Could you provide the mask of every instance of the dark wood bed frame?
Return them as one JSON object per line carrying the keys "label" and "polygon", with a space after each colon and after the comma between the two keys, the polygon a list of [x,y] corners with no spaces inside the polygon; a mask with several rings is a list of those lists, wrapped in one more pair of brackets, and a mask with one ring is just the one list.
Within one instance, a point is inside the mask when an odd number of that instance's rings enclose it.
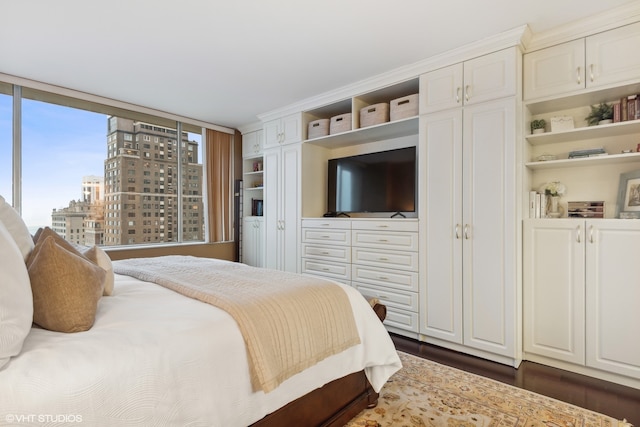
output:
{"label": "dark wood bed frame", "polygon": [[[375,407],[378,400],[378,396],[369,383],[363,371],[359,371],[335,380],[293,401],[255,423],[250,427],[281,427],[285,426],[326,427],[342,427],[364,409]],[[372,307],[382,322],[386,317],[386,305],[376,304]]]}

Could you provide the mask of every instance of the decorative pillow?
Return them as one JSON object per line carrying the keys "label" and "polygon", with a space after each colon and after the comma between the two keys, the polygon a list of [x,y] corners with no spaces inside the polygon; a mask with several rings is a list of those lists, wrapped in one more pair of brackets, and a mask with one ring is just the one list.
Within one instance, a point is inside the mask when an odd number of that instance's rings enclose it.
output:
{"label": "decorative pillow", "polygon": [[112,262],[108,255],[101,249],[96,246],[92,247],[74,244],[67,241],[49,227],[39,229],[34,238],[37,244],[39,240],[50,236],[54,238],[57,244],[72,252],[85,257],[105,270],[107,274],[105,280],[104,291],[104,295],[108,296],[112,294],[114,286],[114,275]]}
{"label": "decorative pillow", "polygon": [[0,270],[1,274],[0,287],[0,369],[9,362],[10,357],[18,355],[21,351],[23,342],[31,329],[33,318],[33,299],[27,271],[21,251],[2,221],[0,221]]}
{"label": "decorative pillow", "polygon": [[73,332],[86,331],[93,326],[98,303],[103,292],[106,273],[105,270],[83,257],[66,249],[57,243],[53,236],[41,237],[28,261],[28,269],[33,295],[33,322],[46,329],[61,332]]}
{"label": "decorative pillow", "polygon": [[34,247],[34,243],[32,238],[26,225],[16,210],[12,206],[8,204],[2,196],[0,196],[0,221],[3,222],[13,239],[16,243],[23,257],[23,262],[26,260],[29,253]]}

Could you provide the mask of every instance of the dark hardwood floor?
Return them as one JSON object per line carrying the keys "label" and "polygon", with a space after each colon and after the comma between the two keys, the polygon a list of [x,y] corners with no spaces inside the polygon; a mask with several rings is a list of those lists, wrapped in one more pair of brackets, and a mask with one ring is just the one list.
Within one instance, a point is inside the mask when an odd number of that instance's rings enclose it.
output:
{"label": "dark hardwood floor", "polygon": [[391,335],[397,350],[425,358],[436,362],[490,378],[514,386],[528,390],[619,419],[625,419],[636,427],[640,427],[640,390],[527,361],[522,362],[519,369],[460,353],[393,334]]}

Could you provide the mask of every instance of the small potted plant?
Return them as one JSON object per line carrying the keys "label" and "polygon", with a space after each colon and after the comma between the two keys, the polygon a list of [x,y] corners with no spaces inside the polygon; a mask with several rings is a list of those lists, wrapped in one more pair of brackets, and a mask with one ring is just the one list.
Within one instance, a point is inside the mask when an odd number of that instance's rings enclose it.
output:
{"label": "small potted plant", "polygon": [[613,118],[613,106],[605,103],[600,103],[600,104],[590,106],[591,110],[589,114],[585,119],[590,127],[591,126],[611,123]]}
{"label": "small potted plant", "polygon": [[538,120],[533,120],[531,123],[531,130],[533,134],[544,133],[545,131],[546,122],[543,118]]}

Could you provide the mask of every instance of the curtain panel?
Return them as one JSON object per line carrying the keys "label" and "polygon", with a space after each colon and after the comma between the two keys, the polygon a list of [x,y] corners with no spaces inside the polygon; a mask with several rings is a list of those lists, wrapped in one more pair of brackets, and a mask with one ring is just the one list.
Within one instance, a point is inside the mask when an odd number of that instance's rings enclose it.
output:
{"label": "curtain panel", "polygon": [[208,184],[207,186],[209,235],[209,242],[233,241],[233,135],[213,130],[206,129],[206,163]]}

